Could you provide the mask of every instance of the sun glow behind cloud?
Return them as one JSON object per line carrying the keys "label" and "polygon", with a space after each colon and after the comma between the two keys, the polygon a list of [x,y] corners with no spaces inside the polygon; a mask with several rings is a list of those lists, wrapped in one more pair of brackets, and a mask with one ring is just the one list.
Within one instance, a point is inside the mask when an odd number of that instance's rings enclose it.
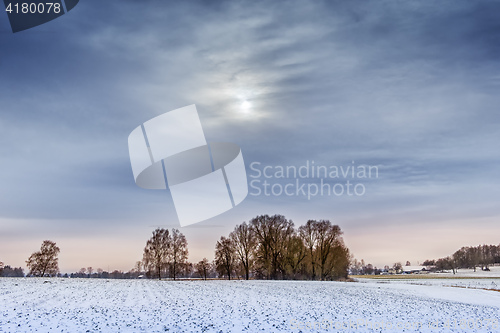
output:
{"label": "sun glow behind cloud", "polygon": [[252,105],[253,104],[246,100],[241,103],[240,108],[242,112],[247,114],[251,112]]}

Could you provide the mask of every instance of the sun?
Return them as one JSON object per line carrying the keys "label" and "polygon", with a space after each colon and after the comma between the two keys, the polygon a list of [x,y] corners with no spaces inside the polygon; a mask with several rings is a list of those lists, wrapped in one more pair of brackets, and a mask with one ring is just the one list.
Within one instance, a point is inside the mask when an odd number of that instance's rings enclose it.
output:
{"label": "sun", "polygon": [[240,106],[242,111],[242,112],[247,113],[249,113],[252,106],[252,104],[248,101],[246,100],[242,102]]}

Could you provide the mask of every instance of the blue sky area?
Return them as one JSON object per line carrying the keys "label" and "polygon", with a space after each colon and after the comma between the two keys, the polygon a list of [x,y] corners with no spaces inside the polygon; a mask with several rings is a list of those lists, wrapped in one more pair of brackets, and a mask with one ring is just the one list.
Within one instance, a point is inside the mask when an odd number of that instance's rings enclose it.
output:
{"label": "blue sky area", "polygon": [[[142,190],[134,184],[126,143],[130,132],[145,121],[176,108],[196,103],[207,141],[235,142],[241,147],[249,176],[251,163],[259,162],[261,166],[301,166],[308,162],[328,166],[377,165],[379,177],[361,181],[367,190],[362,196],[250,196],[236,208],[210,220],[181,229],[189,241],[190,259],[212,258],[216,240],[240,223],[260,214],[283,214],[300,226],[309,219],[329,219],[343,228],[345,240],[355,257],[379,266],[409,259],[412,263],[448,255],[463,245],[498,244],[500,207],[499,165],[500,161],[500,2],[496,1],[226,1],[81,1],[71,12],[49,23],[13,35],[6,14],[0,14],[0,261],[24,268],[24,261],[47,238],[61,246],[60,265],[62,271],[74,271],[82,267],[129,270],[142,256],[142,250],[154,227],[179,227],[172,200],[167,191]],[[281,185],[291,180],[270,180]],[[318,183],[320,179],[306,179],[310,183]]]}

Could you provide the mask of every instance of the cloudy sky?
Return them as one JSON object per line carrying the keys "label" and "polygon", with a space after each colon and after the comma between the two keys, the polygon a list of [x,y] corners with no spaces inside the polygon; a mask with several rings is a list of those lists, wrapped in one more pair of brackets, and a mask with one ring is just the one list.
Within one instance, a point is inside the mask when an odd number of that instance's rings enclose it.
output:
{"label": "cloudy sky", "polygon": [[[181,229],[189,241],[190,261],[212,256],[216,240],[240,223],[260,214],[284,214],[298,226],[310,219],[329,219],[343,228],[345,240],[355,257],[379,266],[409,259],[412,263],[448,255],[463,245],[499,244],[500,82],[500,3],[493,1],[256,1],[83,1],[66,15],[44,25],[13,35],[5,13],[0,18],[0,261],[24,268],[24,261],[46,239],[55,240],[61,249],[60,268],[65,273],[84,267],[129,270],[142,256],[142,250],[154,227],[180,227],[169,191],[142,190],[135,185],[128,156],[127,137],[134,128],[157,115],[195,103],[208,141],[236,142],[242,149],[248,174],[255,175],[249,164],[298,167],[309,162],[324,166],[377,165],[379,178],[358,180],[367,190],[363,196],[279,196],[251,195],[234,209],[212,219]],[[269,180],[282,184],[291,180]]]}

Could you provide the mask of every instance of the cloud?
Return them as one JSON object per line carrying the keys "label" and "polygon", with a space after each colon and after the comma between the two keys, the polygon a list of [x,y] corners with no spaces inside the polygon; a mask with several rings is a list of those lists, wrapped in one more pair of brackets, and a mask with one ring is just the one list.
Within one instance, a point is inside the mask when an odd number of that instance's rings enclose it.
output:
{"label": "cloud", "polygon": [[[310,159],[322,164],[362,163],[380,166],[381,178],[371,183],[367,196],[356,200],[323,198],[304,202],[301,198],[250,198],[235,211],[207,223],[231,226],[262,212],[290,214],[299,223],[313,213],[359,225],[375,222],[386,227],[399,218],[414,222],[410,215],[418,211],[418,217],[439,222],[447,215],[498,216],[495,199],[498,195],[495,167],[500,159],[498,149],[500,117],[498,111],[500,24],[496,16],[499,4],[492,2],[447,1],[441,4],[388,1],[313,2],[309,1],[243,2],[146,2],[122,1],[99,4],[82,3],[66,16],[35,29],[16,34],[0,34],[0,70],[2,77],[0,84],[0,137],[4,143],[0,148],[0,215],[7,219],[82,220],[99,229],[104,220],[121,220],[130,227],[139,219],[170,223],[175,217],[168,193],[142,191],[134,185],[128,159],[127,136],[134,127],[157,115],[195,102],[208,140],[235,142],[241,146],[248,167],[253,160],[272,165],[299,165]],[[241,113],[240,104],[245,100],[253,104],[248,114]]]}

